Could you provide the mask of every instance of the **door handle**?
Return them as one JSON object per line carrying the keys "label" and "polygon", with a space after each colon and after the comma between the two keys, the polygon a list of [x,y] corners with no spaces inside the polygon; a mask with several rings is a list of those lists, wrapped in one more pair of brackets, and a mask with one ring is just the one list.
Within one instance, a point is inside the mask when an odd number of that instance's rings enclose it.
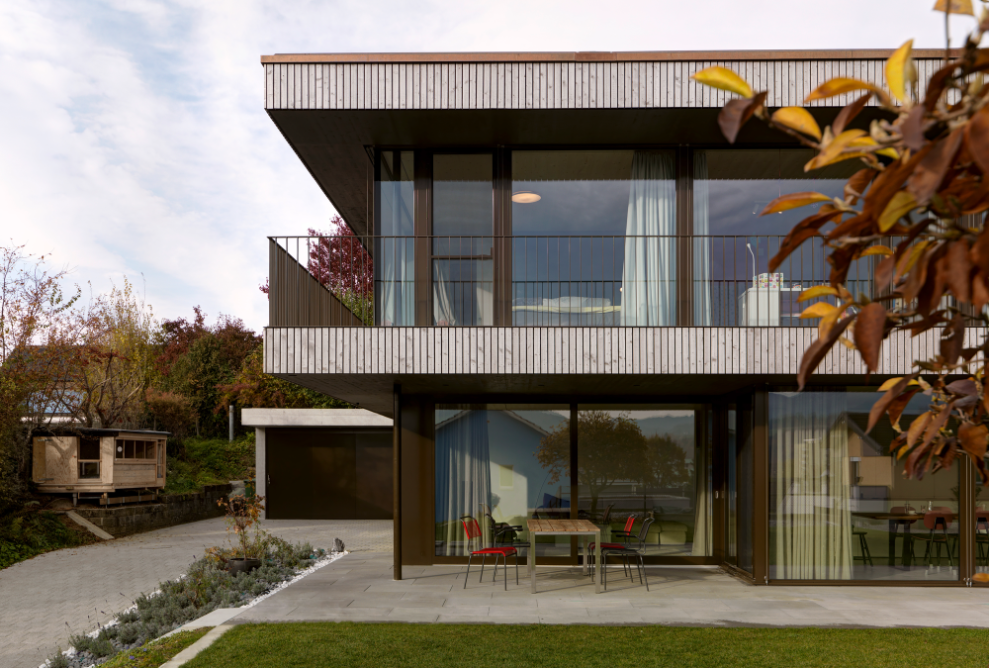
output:
{"label": "door handle", "polygon": [[271,476],[266,474],[266,484],[269,485],[271,484],[270,477]]}

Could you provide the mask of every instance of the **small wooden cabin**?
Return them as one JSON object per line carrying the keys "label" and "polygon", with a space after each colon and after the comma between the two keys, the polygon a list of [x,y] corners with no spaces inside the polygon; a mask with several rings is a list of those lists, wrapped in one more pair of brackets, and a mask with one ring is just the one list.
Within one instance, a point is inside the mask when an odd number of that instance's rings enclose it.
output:
{"label": "small wooden cabin", "polygon": [[[36,433],[33,439],[33,462],[32,477],[41,493],[71,493],[75,502],[80,496],[99,496],[102,503],[124,501],[114,493],[131,490],[139,497],[125,500],[139,500],[141,491],[155,493],[166,485],[166,439],[169,432],[80,428],[67,428],[44,433]],[[111,502],[110,495],[116,495]]]}

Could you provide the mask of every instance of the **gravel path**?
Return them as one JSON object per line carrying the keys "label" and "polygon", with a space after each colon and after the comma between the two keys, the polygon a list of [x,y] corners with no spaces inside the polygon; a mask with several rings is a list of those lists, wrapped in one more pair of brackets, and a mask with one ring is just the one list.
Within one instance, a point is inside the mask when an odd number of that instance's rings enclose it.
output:
{"label": "gravel path", "polygon": [[[0,571],[0,665],[4,668],[36,668],[60,645],[65,649],[70,634],[89,632],[132,604],[137,595],[155,590],[159,582],[177,577],[208,547],[223,544],[228,540],[223,518],[217,518],[130,536],[98,544],[47,553]],[[263,522],[263,527],[274,535],[293,542],[308,541],[316,547],[332,548],[333,538],[339,537],[350,551],[387,551],[391,549],[392,521],[328,520],[272,520]]]}

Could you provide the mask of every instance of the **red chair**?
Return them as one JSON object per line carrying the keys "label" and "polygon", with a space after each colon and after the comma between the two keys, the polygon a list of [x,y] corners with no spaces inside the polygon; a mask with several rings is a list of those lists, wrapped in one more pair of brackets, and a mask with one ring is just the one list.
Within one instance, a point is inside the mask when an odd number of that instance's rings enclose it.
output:
{"label": "red chair", "polygon": [[[472,559],[474,555],[482,555],[482,567],[479,581],[483,581],[483,571],[487,555],[495,555],[495,562],[493,580],[496,580],[498,560],[499,555],[504,559],[504,587],[507,592],[507,556],[513,555],[515,559],[516,581],[518,585],[518,553],[515,547],[503,546],[497,547],[482,548],[478,550],[470,550],[467,573],[465,577],[464,589],[466,588],[467,580]],[[482,537],[481,529],[476,519],[469,516],[461,518],[467,540],[469,550],[472,541]]]}
{"label": "red chair", "polygon": [[[623,549],[629,547],[629,541],[635,537],[631,532],[636,518],[634,513],[627,518],[624,530],[616,531],[612,534],[623,539],[623,543],[602,543],[601,547],[603,551],[611,549]],[[596,546],[595,541],[588,544],[588,555],[589,563],[593,563]],[[630,569],[625,571],[631,576]],[[625,563],[623,560],[623,570]]]}

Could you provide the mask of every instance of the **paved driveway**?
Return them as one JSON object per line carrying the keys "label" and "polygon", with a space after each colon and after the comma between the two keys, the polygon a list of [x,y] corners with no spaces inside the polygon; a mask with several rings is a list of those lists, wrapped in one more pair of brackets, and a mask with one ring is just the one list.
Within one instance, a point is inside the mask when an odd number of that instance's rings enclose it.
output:
{"label": "paved driveway", "polygon": [[[0,665],[4,668],[37,668],[60,645],[65,649],[70,634],[88,632],[129,606],[138,595],[155,590],[159,582],[177,577],[207,548],[227,541],[224,519],[217,518],[131,536],[99,544],[47,553],[0,571]],[[304,521],[270,520],[262,525],[273,534],[294,542],[308,541],[317,547],[331,548],[334,537],[342,539],[349,550],[384,551],[391,549],[392,521]]]}

